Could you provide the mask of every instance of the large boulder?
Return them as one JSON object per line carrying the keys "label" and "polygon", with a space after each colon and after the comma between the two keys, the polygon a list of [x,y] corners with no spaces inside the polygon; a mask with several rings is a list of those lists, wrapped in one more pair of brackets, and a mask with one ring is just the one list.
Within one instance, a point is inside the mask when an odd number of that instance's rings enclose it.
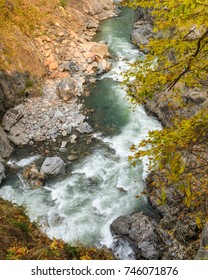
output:
{"label": "large boulder", "polygon": [[205,91],[198,89],[193,89],[189,91],[188,91],[187,95],[185,97],[187,101],[190,101],[196,104],[200,104],[205,102],[208,98],[208,92],[206,91]]}
{"label": "large boulder", "polygon": [[64,101],[68,101],[74,97],[75,97],[75,88],[76,90],[75,82],[72,77],[68,76],[61,81],[58,86],[58,90],[57,94],[59,97],[60,98],[64,100]]}
{"label": "large boulder", "polygon": [[118,218],[112,223],[111,227],[111,231],[118,236],[124,236],[128,237],[128,240],[132,243],[138,259],[160,259],[162,254],[160,246],[161,248],[162,241],[159,235],[155,231],[155,227],[146,216],[142,213],[138,213],[131,216],[122,216]]}
{"label": "large boulder", "polygon": [[108,46],[105,44],[101,43],[97,44],[98,43],[94,44],[93,44],[89,51],[100,57],[102,59],[106,57],[110,57],[109,56]]}
{"label": "large boulder", "polygon": [[7,110],[13,106],[14,106],[17,96],[17,92],[19,92],[22,90],[24,82],[24,77],[22,74],[18,74],[10,75],[3,71],[0,71],[0,120],[6,111]]}
{"label": "large boulder", "polygon": [[206,111],[208,107],[208,95],[205,88],[201,89],[202,90],[197,89],[193,89],[185,87],[184,85],[179,83],[176,87],[178,93],[181,97],[182,103],[176,96],[174,90],[170,91],[164,91],[160,93],[154,95],[152,99],[147,100],[144,106],[147,112],[155,116],[165,126],[171,126],[173,123],[173,121],[176,117],[180,119],[185,118],[189,118],[195,115],[198,111],[202,109]]}
{"label": "large boulder", "polygon": [[152,219],[146,216],[141,212],[130,215],[121,216],[114,220],[110,227],[112,233],[117,239],[119,238],[125,241],[128,241],[135,254],[137,260],[138,259],[152,260],[157,259],[186,259],[187,257],[186,248],[179,243],[175,238],[171,236],[164,230]]}
{"label": "large boulder", "polygon": [[134,18],[135,16],[134,20],[137,21],[141,21],[152,22],[153,18],[151,13],[151,9],[150,8],[146,8],[138,7],[136,10],[134,16],[135,14]]}
{"label": "large boulder", "polygon": [[65,173],[65,169],[66,165],[63,160],[59,157],[47,157],[43,163],[40,169],[40,172],[44,174],[51,175],[57,175]]}
{"label": "large boulder", "polygon": [[5,177],[5,170],[4,166],[0,161],[0,185],[1,183]]}
{"label": "large boulder", "polygon": [[[15,108],[12,108],[5,113],[2,119],[2,126],[5,131],[8,132],[7,137],[12,143],[18,146],[28,144],[29,140],[29,136],[25,133],[25,128],[23,124],[20,121],[24,116],[21,111]],[[8,139],[6,142],[8,143]],[[7,147],[9,147],[8,144]],[[5,135],[4,138],[5,140]],[[1,139],[1,135],[0,137]]]}
{"label": "large boulder", "polygon": [[208,223],[207,223],[204,228],[201,235],[201,240],[199,249],[195,258],[195,259],[199,260],[203,259],[204,260],[208,260]]}
{"label": "large boulder", "polygon": [[3,158],[8,158],[11,154],[13,150],[13,148],[10,144],[6,134],[1,126],[0,127],[0,157]]}
{"label": "large boulder", "polygon": [[12,127],[9,134],[8,133],[8,138],[9,138],[11,142],[18,146],[24,145],[28,144],[29,140],[29,134],[28,136],[25,132],[25,130],[22,124],[16,124],[16,125]]}
{"label": "large boulder", "polygon": [[153,35],[152,30],[152,25],[150,23],[140,24],[140,23],[135,25],[135,29],[133,31],[131,35],[131,39],[132,43],[138,46],[143,45],[148,45],[149,43],[149,39],[152,38]]}
{"label": "large boulder", "polygon": [[85,57],[88,58],[96,56],[102,59],[110,56],[109,55],[108,45],[104,43],[90,42],[88,42],[82,45],[83,49],[85,52]]}
{"label": "large boulder", "polygon": [[35,189],[42,187],[44,183],[44,174],[38,171],[38,170],[35,164],[31,164],[33,165],[26,166],[24,169],[23,174],[23,178],[27,181],[28,185]]}

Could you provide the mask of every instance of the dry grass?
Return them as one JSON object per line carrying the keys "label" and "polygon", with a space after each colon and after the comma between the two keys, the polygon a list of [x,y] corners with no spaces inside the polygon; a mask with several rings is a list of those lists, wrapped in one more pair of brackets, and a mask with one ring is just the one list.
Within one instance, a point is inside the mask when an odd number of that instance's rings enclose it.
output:
{"label": "dry grass", "polygon": [[0,0],[0,71],[5,70],[10,74],[16,71],[19,72],[28,72],[37,77],[41,77],[45,75],[47,71],[44,65],[44,60],[38,49],[34,39],[40,36],[50,35],[50,30],[52,26],[58,26],[78,32],[84,27],[86,18],[80,13],[80,9],[83,8],[83,0],[78,1],[72,0],[52,0],[48,1],[44,0]]}
{"label": "dry grass", "polygon": [[3,260],[7,259],[12,260],[18,259],[21,260],[64,260],[68,259],[81,260],[85,259],[90,260],[109,260],[113,259],[112,254],[108,250],[104,249],[87,248],[81,245],[73,246],[67,244],[60,240],[51,240],[39,230],[35,223],[31,223],[25,213],[23,207],[13,205],[9,202],[5,201],[0,198],[0,259]]}
{"label": "dry grass", "polygon": [[42,0],[0,0],[0,70],[6,70],[10,72],[19,71],[23,72],[28,71],[34,75],[39,76],[43,76],[45,72],[44,68],[40,61],[37,50],[35,50],[33,42],[34,38],[46,33],[47,31],[47,27],[50,22],[56,21],[58,18],[60,5],[59,0],[52,0],[48,1]]}

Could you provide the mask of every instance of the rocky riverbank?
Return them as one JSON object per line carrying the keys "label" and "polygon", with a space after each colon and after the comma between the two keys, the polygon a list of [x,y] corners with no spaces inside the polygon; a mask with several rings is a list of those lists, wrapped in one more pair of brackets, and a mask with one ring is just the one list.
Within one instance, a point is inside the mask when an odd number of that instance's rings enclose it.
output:
{"label": "rocky riverbank", "polygon": [[[1,161],[9,157],[14,147],[37,143],[42,143],[45,141],[56,143],[58,137],[62,137],[62,141],[59,148],[64,150],[68,143],[76,143],[77,133],[88,134],[92,132],[92,129],[86,120],[88,118],[83,114],[82,105],[80,98],[85,93],[85,85],[95,82],[95,76],[109,70],[111,66],[109,60],[108,46],[103,42],[98,43],[90,41],[97,30],[99,21],[105,18],[116,15],[114,8],[113,1],[109,0],[97,2],[93,0],[85,1],[80,1],[79,5],[72,0],[64,7],[59,5],[54,11],[54,22],[46,22],[41,28],[41,35],[28,37],[26,41],[27,49],[21,62],[17,67],[16,73],[11,69],[0,72],[0,95],[1,101],[0,114],[3,115],[0,130],[0,153]],[[24,63],[31,68],[26,67],[25,73],[18,70]],[[1,182],[4,177],[4,168],[2,164],[1,173]],[[21,49],[21,40],[25,38],[23,32],[19,39]],[[31,57],[35,57],[39,60],[35,59],[29,63]],[[6,5],[4,9],[10,9]],[[5,56],[1,59],[5,61]]]}
{"label": "rocky riverbank", "polygon": [[[202,258],[207,259],[208,252],[206,248],[207,244],[207,224],[202,233],[197,224],[194,215],[191,214],[187,206],[183,203],[184,195],[174,186],[167,188],[166,195],[166,202],[163,206],[159,203],[161,196],[160,191],[154,188],[154,184],[159,178],[165,180],[163,173],[153,172],[147,176],[146,182],[148,194],[148,200],[160,217],[160,222],[148,217],[141,213],[134,214],[120,217],[113,222],[111,226],[112,233],[117,237],[128,241],[135,253],[135,259],[185,259]],[[155,117],[166,127],[172,126],[174,117],[180,119],[193,117],[200,109],[208,110],[208,95],[206,87],[208,85],[203,85],[202,89],[189,89],[179,84],[181,98],[180,102],[176,100],[174,91],[170,92],[165,92],[155,95],[152,100],[147,100],[144,106],[147,112]],[[147,46],[150,38],[154,36],[158,36],[158,34],[153,34],[153,22],[150,11],[151,10],[138,8],[135,14],[135,28],[132,34],[132,42],[139,47],[142,45],[141,50],[148,54]],[[194,163],[197,159],[197,154],[196,157],[184,154],[184,158],[190,170],[194,170]],[[207,146],[197,149],[203,151],[203,158],[207,159]],[[206,211],[206,207],[201,211]]]}

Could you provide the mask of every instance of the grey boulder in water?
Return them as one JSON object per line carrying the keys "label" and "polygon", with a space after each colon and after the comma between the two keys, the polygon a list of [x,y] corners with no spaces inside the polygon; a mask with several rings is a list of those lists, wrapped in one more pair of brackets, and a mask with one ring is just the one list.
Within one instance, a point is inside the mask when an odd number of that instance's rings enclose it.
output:
{"label": "grey boulder in water", "polygon": [[57,175],[65,173],[66,164],[65,163],[60,157],[47,157],[43,163],[41,167],[40,172],[45,174],[52,175]]}

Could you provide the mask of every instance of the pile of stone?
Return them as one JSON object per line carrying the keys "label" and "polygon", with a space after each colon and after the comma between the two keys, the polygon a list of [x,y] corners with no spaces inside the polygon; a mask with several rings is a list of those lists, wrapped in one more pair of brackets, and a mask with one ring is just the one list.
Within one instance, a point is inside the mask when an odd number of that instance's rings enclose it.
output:
{"label": "pile of stone", "polygon": [[94,76],[98,73],[102,73],[107,71],[110,69],[111,65],[107,59],[109,57],[108,46],[103,42],[90,42],[83,38],[78,36],[75,32],[65,29],[61,31],[59,27],[55,25],[49,32],[49,36],[39,36],[36,40],[36,45],[39,50],[44,58],[44,63],[47,68],[51,78],[62,78],[66,77],[70,75],[79,74],[79,76],[91,75]]}
{"label": "pile of stone", "polygon": [[[59,87],[59,94],[65,94],[65,98],[68,94],[66,89],[67,81],[63,81],[55,83],[49,81],[45,89],[45,93],[40,97],[28,99],[26,103],[20,104],[14,108],[7,111],[2,120],[2,125],[7,134],[9,139],[16,145],[32,144],[35,142],[39,142],[49,140],[56,142],[57,137],[61,135],[66,138],[65,142],[69,141],[74,142],[73,130],[75,129],[82,133],[88,133],[92,132],[92,129],[86,121],[86,117],[80,112],[82,105],[77,103],[77,100],[72,93],[73,98],[68,104],[58,97],[56,88]],[[73,90],[69,88],[69,94]]]}

